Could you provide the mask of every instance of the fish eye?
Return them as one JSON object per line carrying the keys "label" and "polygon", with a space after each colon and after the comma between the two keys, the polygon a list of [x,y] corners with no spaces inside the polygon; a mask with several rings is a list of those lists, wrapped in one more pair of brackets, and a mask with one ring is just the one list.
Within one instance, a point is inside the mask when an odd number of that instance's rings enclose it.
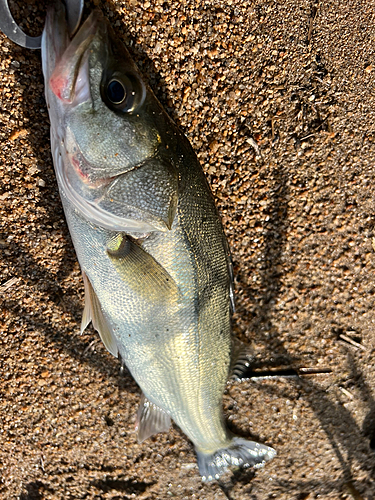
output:
{"label": "fish eye", "polygon": [[118,105],[122,103],[123,103],[126,98],[127,94],[126,90],[123,84],[119,80],[113,79],[107,85],[106,93],[109,100],[112,104]]}
{"label": "fish eye", "polygon": [[144,101],[146,94],[145,86],[138,76],[132,73],[123,73],[116,71],[109,75],[102,83],[101,87],[102,99],[107,106],[114,111],[125,113],[134,113]]}

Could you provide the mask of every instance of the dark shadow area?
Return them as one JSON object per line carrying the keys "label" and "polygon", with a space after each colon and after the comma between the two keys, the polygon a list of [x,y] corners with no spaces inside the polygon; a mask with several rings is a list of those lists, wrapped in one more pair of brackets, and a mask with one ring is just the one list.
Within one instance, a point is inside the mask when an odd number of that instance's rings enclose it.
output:
{"label": "dark shadow area", "polygon": [[[361,430],[348,409],[341,404],[333,404],[329,399],[325,391],[307,377],[298,377],[298,368],[303,362],[302,358],[291,356],[278,339],[277,332],[264,342],[270,345],[272,360],[258,361],[254,363],[244,377],[257,377],[278,376],[287,377],[291,384],[298,384],[301,392],[301,396],[307,400],[319,420],[340,463],[343,476],[342,480],[349,492],[351,487],[356,491],[352,483],[352,468],[356,461],[361,463],[364,470],[368,470],[371,476],[375,480],[375,466],[371,458],[371,449],[375,450],[375,402],[354,356],[348,351],[347,358],[347,365],[351,370],[350,379],[360,390],[364,400],[370,409]],[[273,301],[277,298],[280,288],[280,282],[277,270],[278,266],[282,265],[281,255],[285,241],[284,235],[288,226],[287,215],[287,201],[288,193],[285,177],[278,168],[274,173],[276,182],[281,186],[273,200],[269,213],[270,217],[265,238],[264,263],[262,278],[262,287],[265,295],[259,303],[252,326],[253,330],[262,331],[261,326],[266,330],[273,331],[271,315]],[[281,491],[297,489],[308,491],[313,485],[309,482],[296,484],[280,484]],[[323,485],[319,483],[319,490],[326,494],[335,492],[341,485],[334,481],[331,486],[326,481]],[[272,394],[279,394],[278,389],[263,382],[261,389]],[[230,426],[235,433],[239,432],[231,422]],[[271,367],[281,367],[276,369]]]}
{"label": "dark shadow area", "polygon": [[[326,434],[340,464],[343,476],[342,481],[350,491],[352,480],[352,468],[356,462],[362,464],[362,468],[370,473],[371,477],[375,480],[375,466],[371,457],[371,449],[375,444],[375,402],[354,356],[348,351],[347,358],[347,365],[350,369],[350,381],[360,388],[362,399],[368,405],[369,411],[361,430],[348,409],[341,404],[333,404],[325,391],[307,377],[298,377],[298,368],[303,362],[303,358],[291,356],[278,339],[277,332],[265,341],[270,347],[272,354],[272,361],[256,362],[244,376],[287,376],[291,384],[298,384],[302,397],[308,401]],[[262,331],[261,326],[272,331],[272,321],[270,317],[273,301],[277,298],[280,288],[280,282],[277,268],[283,264],[281,256],[285,242],[284,235],[288,226],[287,215],[288,217],[287,204],[288,193],[285,175],[278,169],[274,172],[275,180],[281,186],[273,200],[269,213],[270,217],[265,238],[264,263],[262,278],[262,288],[265,294],[258,306],[252,329]],[[327,483],[319,486],[321,491],[326,494],[335,492],[340,485],[333,481],[331,486]],[[298,484],[279,485],[285,488],[300,489],[308,492],[312,484],[307,482],[303,484]],[[263,391],[279,395],[279,391],[265,382],[262,386]],[[269,368],[282,367],[278,370]],[[232,429],[237,433],[238,429]]]}
{"label": "dark shadow area", "polygon": [[[218,484],[223,493],[228,500],[233,500],[232,493],[233,487],[237,484],[243,485],[241,486],[244,487],[248,486],[248,490],[251,490],[251,481],[254,479],[255,475],[254,469],[242,469],[238,468],[231,473],[224,475],[218,482]],[[243,490],[247,493],[249,491]]]}
{"label": "dark shadow area", "polygon": [[[359,387],[370,411],[361,430],[349,411],[341,404],[333,404],[324,390],[307,377],[299,376],[299,367],[303,365],[303,358],[290,354],[279,339],[278,334],[272,323],[272,315],[273,305],[279,295],[281,286],[279,269],[285,266],[282,257],[283,250],[286,243],[286,233],[288,229],[288,206],[289,192],[286,175],[287,169],[283,170],[282,166],[277,166],[269,175],[270,193],[271,201],[266,213],[269,219],[265,227],[263,258],[261,266],[261,289],[263,293],[260,300],[255,298],[250,286],[244,290],[249,303],[255,305],[253,317],[250,321],[250,330],[258,332],[267,331],[268,335],[263,342],[268,346],[269,358],[263,361],[256,360],[243,375],[244,380],[248,377],[286,377],[293,385],[298,384],[302,397],[308,401],[323,429],[341,466],[343,476],[341,482],[350,493],[350,488],[355,489],[352,485],[352,467],[359,462],[375,480],[375,466],[371,459],[371,450],[375,451],[375,402],[353,355],[348,352],[348,365],[351,371],[350,379]],[[280,491],[311,491],[312,484],[308,481],[304,483],[296,483],[280,484]],[[319,486],[319,490],[325,494],[336,492],[340,489],[340,482],[325,483]],[[262,385],[262,390],[274,395],[280,395],[279,390],[265,381]],[[241,431],[230,421],[229,428],[236,434],[241,435]],[[323,121],[312,125],[312,129],[322,126]],[[230,499],[230,489],[225,492]],[[257,440],[258,436],[254,435],[250,438]],[[242,433],[242,437],[249,438],[249,436]]]}
{"label": "dark shadow area", "polygon": [[42,500],[45,496],[45,492],[53,493],[53,490],[40,481],[35,481],[25,485],[24,488],[27,491],[22,493],[19,498],[21,500]]}
{"label": "dark shadow area", "polygon": [[[127,494],[132,495],[138,495],[146,492],[149,488],[155,484],[155,482],[147,482],[127,480],[115,479],[111,478],[107,476],[105,480],[96,480],[89,483],[96,488],[101,490],[106,493],[113,490]],[[126,496],[124,498],[131,498]]]}
{"label": "dark shadow area", "polygon": [[271,202],[265,213],[269,218],[264,229],[265,229],[263,259],[262,266],[261,287],[264,292],[254,321],[254,327],[258,329],[262,325],[265,329],[269,329],[273,326],[270,317],[270,312],[273,307],[273,303],[279,295],[280,291],[280,271],[278,270],[283,264],[281,255],[286,242],[286,232],[288,228],[288,205],[289,191],[285,171],[280,167],[276,167],[272,172],[270,176],[271,185],[270,190]]}

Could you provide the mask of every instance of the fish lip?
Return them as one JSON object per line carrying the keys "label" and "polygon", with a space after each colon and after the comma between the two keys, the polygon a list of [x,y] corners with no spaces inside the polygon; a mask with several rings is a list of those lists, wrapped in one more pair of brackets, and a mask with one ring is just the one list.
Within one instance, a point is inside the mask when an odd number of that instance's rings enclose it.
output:
{"label": "fish lip", "polygon": [[[48,83],[50,89],[56,97],[65,104],[77,104],[76,93],[76,87],[80,76],[82,76],[82,70],[86,72],[85,65],[92,41],[99,31],[106,32],[107,25],[102,12],[96,9],[90,15],[84,22],[76,34],[72,37],[64,48],[53,69],[49,76]],[[65,19],[64,29],[67,30],[67,24]],[[89,79],[88,74],[86,79],[88,84]],[[52,37],[52,46],[55,40]]]}

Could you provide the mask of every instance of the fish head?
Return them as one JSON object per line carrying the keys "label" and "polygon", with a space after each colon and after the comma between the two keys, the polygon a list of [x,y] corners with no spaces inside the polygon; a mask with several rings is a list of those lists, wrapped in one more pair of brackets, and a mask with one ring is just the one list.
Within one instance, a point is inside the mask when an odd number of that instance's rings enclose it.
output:
{"label": "fish head", "polygon": [[175,154],[176,134],[170,120],[153,94],[144,82],[127,49],[115,36],[109,24],[100,11],[94,11],[87,19],[74,37],[70,40],[63,7],[58,5],[48,13],[42,41],[42,56],[46,87],[46,95],[51,121],[51,138],[55,168],[60,189],[81,214],[94,224],[112,230],[134,232],[166,231],[171,228],[177,207],[178,191],[178,160]]}

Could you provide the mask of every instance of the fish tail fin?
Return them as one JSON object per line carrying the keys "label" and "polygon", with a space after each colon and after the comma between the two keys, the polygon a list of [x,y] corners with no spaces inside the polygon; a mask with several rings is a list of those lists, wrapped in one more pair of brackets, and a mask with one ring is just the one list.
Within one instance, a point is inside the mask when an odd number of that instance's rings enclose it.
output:
{"label": "fish tail fin", "polygon": [[267,461],[272,459],[276,455],[276,451],[272,448],[261,444],[238,437],[234,437],[229,446],[225,448],[221,448],[210,454],[206,454],[197,450],[197,455],[199,470],[203,481],[211,481],[219,478],[230,466],[246,468],[250,467],[259,468],[263,466]]}

